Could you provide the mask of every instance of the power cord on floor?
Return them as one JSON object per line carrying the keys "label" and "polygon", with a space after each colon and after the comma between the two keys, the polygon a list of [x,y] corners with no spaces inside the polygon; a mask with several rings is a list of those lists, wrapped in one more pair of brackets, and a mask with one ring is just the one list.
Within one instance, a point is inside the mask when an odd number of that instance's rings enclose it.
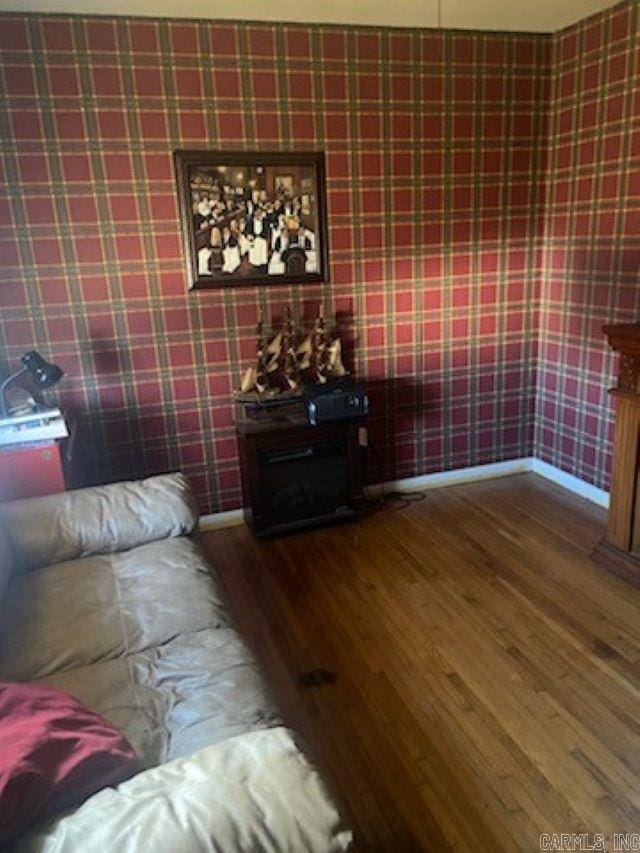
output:
{"label": "power cord on floor", "polygon": [[373,512],[385,509],[404,509],[416,503],[423,501],[426,497],[426,492],[417,492],[405,493],[392,491],[369,498],[365,501],[365,508]]}
{"label": "power cord on floor", "polygon": [[[412,504],[422,502],[426,497],[426,492],[422,491],[410,492],[406,493],[395,491],[384,492],[374,497],[365,499],[364,504],[365,509],[368,509],[373,512],[387,508],[404,509],[408,507]],[[372,448],[369,437],[369,443],[367,446],[367,455],[371,452]]]}

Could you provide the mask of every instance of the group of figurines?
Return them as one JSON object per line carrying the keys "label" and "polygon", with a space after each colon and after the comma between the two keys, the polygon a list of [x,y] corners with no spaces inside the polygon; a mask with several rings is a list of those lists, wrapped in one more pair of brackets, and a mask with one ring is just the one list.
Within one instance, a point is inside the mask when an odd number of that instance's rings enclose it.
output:
{"label": "group of figurines", "polygon": [[270,338],[265,336],[262,319],[258,323],[257,333],[256,364],[247,369],[242,379],[240,391],[244,394],[253,392],[262,395],[273,395],[284,392],[293,392],[306,386],[327,383],[330,379],[343,377],[347,372],[343,364],[341,339],[334,333],[326,332],[323,314],[319,313],[312,330],[306,335],[294,332],[291,311],[287,308],[281,329]]}
{"label": "group of figurines", "polygon": [[226,187],[220,187],[218,193],[200,191],[194,194],[194,217],[196,229],[210,229],[210,239],[198,252],[198,273],[205,276],[220,273],[237,276],[248,275],[302,275],[317,272],[318,267],[315,232],[304,223],[311,218],[306,214],[301,197],[284,189],[277,189],[275,198],[270,200],[265,190],[249,189],[230,198],[224,196]]}

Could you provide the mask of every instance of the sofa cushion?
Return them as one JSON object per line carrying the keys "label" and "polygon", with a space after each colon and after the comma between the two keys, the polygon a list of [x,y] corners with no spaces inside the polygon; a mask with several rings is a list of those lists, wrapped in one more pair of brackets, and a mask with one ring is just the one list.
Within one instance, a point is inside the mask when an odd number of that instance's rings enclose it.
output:
{"label": "sofa cushion", "polygon": [[136,750],[143,765],[147,767],[188,754],[201,748],[247,731],[273,726],[281,722],[251,654],[233,628],[209,628],[180,635],[161,645],[122,658],[47,676],[44,682],[74,695],[122,730]]}
{"label": "sofa cushion", "polygon": [[113,789],[105,789],[90,799],[73,814],[62,818],[23,839],[14,849],[41,853],[110,853],[137,853],[142,848],[159,853],[199,853],[203,851],[297,853],[304,851],[323,853],[346,850],[351,842],[351,833],[345,826],[319,775],[297,748],[290,732],[282,727],[267,731],[245,734],[140,774]]}
{"label": "sofa cushion", "polygon": [[65,693],[42,686],[6,683],[0,684],[0,845],[48,817],[81,803],[101,789],[127,779],[139,769],[135,753],[122,734],[105,720]]}
{"label": "sofa cushion", "polygon": [[55,687],[71,694],[109,721],[123,732],[135,750],[143,767],[151,767],[166,760],[169,742],[169,733],[165,724],[166,696],[154,687],[152,670],[147,660],[141,660],[139,665],[141,670],[147,669],[148,685],[138,683],[135,677],[137,669],[135,656],[125,656],[117,659],[102,661],[88,666],[57,673],[41,679],[39,683]]}
{"label": "sofa cushion", "polygon": [[237,734],[273,724],[278,718],[252,657],[232,627],[220,591],[197,541],[183,537],[145,544],[127,552],[77,559],[14,576],[9,585],[5,617],[0,632],[0,677],[9,680],[38,680],[71,693],[123,731],[147,767]]}
{"label": "sofa cushion", "polygon": [[9,680],[40,679],[50,674],[141,651],[165,643],[183,632],[229,624],[229,619],[208,564],[196,542],[185,536],[146,544],[126,552],[78,559],[13,576],[6,594],[6,612],[0,632],[0,677]]}
{"label": "sofa cushion", "polygon": [[181,473],[151,477],[141,481],[124,482],[7,503],[0,506],[0,517],[4,520],[19,567],[24,570],[85,556],[122,551],[150,541],[191,533],[197,525],[197,509],[186,478]]}

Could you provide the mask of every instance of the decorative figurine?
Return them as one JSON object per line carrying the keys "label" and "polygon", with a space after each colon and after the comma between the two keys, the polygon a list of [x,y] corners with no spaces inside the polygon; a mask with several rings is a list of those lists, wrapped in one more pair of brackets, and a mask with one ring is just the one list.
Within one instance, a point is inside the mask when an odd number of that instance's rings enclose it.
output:
{"label": "decorative figurine", "polygon": [[321,310],[315,322],[314,328],[298,347],[297,353],[300,359],[299,367],[306,384],[326,384],[325,368],[326,360],[326,336],[322,311]]}
{"label": "decorative figurine", "polygon": [[303,386],[326,384],[328,380],[344,377],[347,373],[342,360],[342,345],[340,337],[334,334],[328,335],[325,328],[324,311],[320,309],[312,331],[296,346],[291,310],[287,307],[281,328],[267,344],[265,339],[263,321],[261,316],[257,327],[256,364],[246,370],[241,380],[240,393],[269,397],[294,393]]}
{"label": "decorative figurine", "polygon": [[263,320],[261,314],[257,327],[256,360],[256,364],[246,370],[243,376],[240,389],[242,393],[247,393],[256,390],[259,394],[264,392],[268,384],[264,342],[263,337]]}
{"label": "decorative figurine", "polygon": [[327,371],[330,376],[338,378],[345,376],[346,372],[347,372],[342,361],[342,345],[340,337],[336,337],[327,348],[327,353],[328,357],[327,362]]}
{"label": "decorative figurine", "polygon": [[298,366],[293,347],[293,340],[291,310],[287,307],[281,331],[269,345],[267,349],[271,356],[266,367],[270,384],[283,391],[296,389],[299,383]]}

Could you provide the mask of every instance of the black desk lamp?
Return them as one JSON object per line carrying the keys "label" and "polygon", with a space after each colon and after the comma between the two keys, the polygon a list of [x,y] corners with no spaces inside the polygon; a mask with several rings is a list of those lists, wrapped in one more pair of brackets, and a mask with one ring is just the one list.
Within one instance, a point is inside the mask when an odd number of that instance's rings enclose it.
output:
{"label": "black desk lamp", "polygon": [[8,409],[6,401],[6,392],[9,386],[20,377],[29,373],[33,382],[38,389],[47,389],[56,384],[65,373],[56,365],[48,362],[35,351],[31,351],[22,356],[22,367],[2,381],[0,385],[0,417],[8,417]]}

